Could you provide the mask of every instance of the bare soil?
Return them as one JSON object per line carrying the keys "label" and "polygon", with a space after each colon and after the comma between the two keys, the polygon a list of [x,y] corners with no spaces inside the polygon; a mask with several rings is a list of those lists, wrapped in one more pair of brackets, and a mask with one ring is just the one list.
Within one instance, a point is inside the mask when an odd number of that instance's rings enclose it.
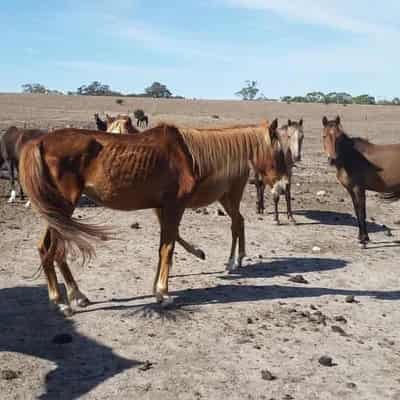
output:
{"label": "bare soil", "polygon": [[[377,143],[399,142],[400,109],[395,107],[303,105],[259,102],[126,99],[121,107],[112,98],[0,95],[0,129],[13,125],[34,127],[93,126],[93,112],[124,112],[142,107],[149,114],[151,125],[163,120],[189,126],[219,125],[258,121],[263,118],[297,119],[302,116],[305,122],[304,160],[295,171],[293,193],[297,226],[287,225],[282,198],[282,226],[273,226],[271,195],[265,200],[269,212],[260,218],[255,212],[255,187],[248,185],[241,208],[246,221],[247,255],[244,268],[229,276],[224,271],[230,247],[230,222],[227,216],[217,215],[218,204],[207,207],[208,213],[187,210],[181,226],[181,234],[206,251],[207,259],[201,262],[177,247],[169,286],[176,300],[173,308],[161,311],[155,306],[151,291],[158,255],[158,224],[151,210],[123,213],[96,207],[83,207],[76,210],[76,215],[95,221],[108,222],[119,229],[119,239],[99,247],[97,256],[86,269],[72,265],[80,286],[93,303],[67,320],[49,309],[44,276],[32,280],[39,264],[36,246],[43,226],[41,220],[21,203],[7,205],[8,180],[0,180],[0,399],[264,399],[269,400],[400,399],[400,275],[398,259],[400,234],[396,220],[400,218],[398,203],[385,204],[375,194],[369,194],[367,202],[371,243],[366,250],[358,248],[356,226],[350,199],[338,183],[321,150],[321,117],[340,114],[345,128],[352,135],[365,137]],[[320,189],[327,192],[321,199],[315,195]],[[299,279],[289,280],[300,274],[307,283]],[[391,228],[391,237],[383,225]]]}

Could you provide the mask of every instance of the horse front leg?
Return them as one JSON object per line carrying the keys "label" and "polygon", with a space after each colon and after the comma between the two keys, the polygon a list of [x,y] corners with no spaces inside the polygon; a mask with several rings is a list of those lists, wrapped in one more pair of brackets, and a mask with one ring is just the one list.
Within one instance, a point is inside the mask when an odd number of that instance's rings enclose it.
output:
{"label": "horse front leg", "polygon": [[274,221],[273,219],[274,224],[279,225],[280,225],[279,216],[278,207],[280,196],[280,194],[276,192],[273,192],[274,211]]}
{"label": "horse front leg", "polygon": [[359,240],[361,244],[365,246],[370,240],[367,229],[366,216],[366,195],[364,189],[357,186],[354,190],[357,201],[358,206],[359,226]]}
{"label": "horse front leg", "polygon": [[294,225],[296,225],[296,221],[294,217],[293,216],[291,205],[291,185],[289,181],[285,191],[285,196],[287,208],[287,217],[290,223]]}
{"label": "horse front leg", "polygon": [[[195,245],[187,241],[180,236],[179,229],[176,241],[177,241],[178,244],[188,252],[198,258],[205,261],[206,257],[205,252],[201,249]],[[156,215],[160,225],[161,227],[161,210],[159,209],[153,209]]]}
{"label": "horse front leg", "polygon": [[9,173],[11,190],[10,195],[8,202],[9,203],[15,202],[16,198],[15,183],[15,175],[14,171],[15,167],[15,163],[13,159],[9,160],[7,164],[8,164]]}
{"label": "horse front leg", "polygon": [[[360,244],[365,247],[367,242],[369,242],[369,239],[366,226],[365,217],[366,219],[365,204],[365,191],[361,189],[357,188],[349,187],[351,188],[346,188],[350,194],[353,204],[357,220],[359,231],[358,239]],[[364,192],[363,194],[360,192]]]}
{"label": "horse front leg", "polygon": [[175,207],[168,209],[165,208],[160,210],[160,221],[161,227],[159,253],[159,259],[156,276],[154,282],[153,291],[157,301],[163,305],[168,305],[173,301],[168,294],[168,286],[169,272],[172,265],[173,252],[178,233],[179,224],[183,215],[184,209],[183,207]]}
{"label": "horse front leg", "polygon": [[255,183],[257,195],[257,204],[256,202],[257,209],[257,213],[259,214],[263,214],[265,209],[264,198],[265,185],[258,175],[256,175],[255,178]]}

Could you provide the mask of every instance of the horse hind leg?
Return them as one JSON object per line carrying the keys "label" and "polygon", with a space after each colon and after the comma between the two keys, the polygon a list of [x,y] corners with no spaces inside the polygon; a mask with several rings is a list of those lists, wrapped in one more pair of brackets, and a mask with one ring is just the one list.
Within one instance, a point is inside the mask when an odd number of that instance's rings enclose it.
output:
{"label": "horse hind leg", "polygon": [[57,263],[58,267],[62,274],[64,279],[65,284],[67,288],[67,293],[69,304],[75,303],[78,307],[87,307],[90,303],[89,299],[81,292],[73,276],[68,264],[66,261],[65,253],[64,255],[58,257]]}
{"label": "horse hind leg", "polygon": [[48,288],[48,294],[51,308],[53,308],[61,312],[65,316],[70,316],[74,313],[68,302],[64,300],[60,291],[54,266],[54,261],[57,250],[57,240],[54,236],[54,232],[47,228],[38,247],[42,265],[46,277]]}

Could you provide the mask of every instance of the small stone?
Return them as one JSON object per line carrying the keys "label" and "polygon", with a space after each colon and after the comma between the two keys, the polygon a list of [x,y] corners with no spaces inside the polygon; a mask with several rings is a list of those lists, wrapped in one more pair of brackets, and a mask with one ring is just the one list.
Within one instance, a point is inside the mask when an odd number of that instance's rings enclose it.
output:
{"label": "small stone", "polygon": [[277,377],[273,375],[270,371],[266,370],[262,370],[261,372],[261,376],[263,380],[272,381],[277,379]]}
{"label": "small stone", "polygon": [[352,295],[347,295],[345,298],[345,302],[348,303],[355,303],[358,301],[356,301],[354,296]]}
{"label": "small stone", "polygon": [[322,190],[318,191],[316,195],[319,197],[322,197],[326,195],[326,191],[325,190]]}
{"label": "small stone", "polygon": [[207,208],[204,208],[202,211],[203,215],[209,215],[209,212]]}
{"label": "small stone", "polygon": [[152,368],[153,366],[153,365],[150,361],[146,360],[143,365],[138,368],[142,371],[146,371]]}
{"label": "small stone", "polygon": [[348,382],[346,385],[347,388],[351,389],[355,389],[357,386],[356,384],[352,382]]}
{"label": "small stone", "polygon": [[67,344],[72,342],[73,340],[72,335],[64,333],[62,334],[58,334],[53,337],[52,342],[52,343],[57,344]]}
{"label": "small stone", "polygon": [[346,332],[340,327],[335,325],[334,325],[332,326],[331,327],[332,331],[338,333],[342,336],[348,336]]}
{"label": "small stone", "polygon": [[137,222],[133,223],[132,223],[130,227],[132,228],[130,229],[139,229],[141,228],[139,223]]}
{"label": "small stone", "polygon": [[225,213],[222,209],[218,208],[217,211],[217,216],[225,216]]}
{"label": "small stone", "polygon": [[331,367],[334,365],[333,362],[332,358],[329,356],[323,355],[325,356],[321,356],[318,361],[321,365]]}
{"label": "small stone", "polygon": [[341,315],[337,315],[339,316],[336,316],[333,318],[336,322],[347,323],[347,319],[343,316]]}
{"label": "small stone", "polygon": [[312,248],[312,252],[315,253],[319,253],[321,250],[321,248],[317,246],[315,246]]}
{"label": "small stone", "polygon": [[9,369],[6,369],[1,371],[1,379],[6,380],[12,380],[18,378],[18,376],[21,374]]}
{"label": "small stone", "polygon": [[304,284],[308,284],[308,281],[301,275],[297,275],[290,277],[288,280],[292,282]]}
{"label": "small stone", "polygon": [[247,319],[247,324],[253,324],[253,319],[249,317]]}

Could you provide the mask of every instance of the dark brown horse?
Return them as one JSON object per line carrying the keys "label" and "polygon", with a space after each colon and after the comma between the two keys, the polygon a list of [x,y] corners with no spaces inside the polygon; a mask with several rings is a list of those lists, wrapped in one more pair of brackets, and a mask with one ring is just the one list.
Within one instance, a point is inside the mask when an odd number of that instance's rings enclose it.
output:
{"label": "dark brown horse", "polygon": [[[139,135],[112,135],[96,131],[69,129],[60,130],[29,143],[23,150],[20,163],[21,181],[35,208],[48,224],[39,248],[41,263],[47,279],[50,299],[55,306],[66,314],[73,313],[70,304],[73,299],[82,307],[88,304],[88,298],[80,292],[66,261],[66,256],[71,247],[81,252],[85,259],[95,254],[90,239],[110,239],[110,230],[101,226],[85,224],[71,216],[82,193],[106,207],[119,210],[156,209],[161,229],[158,267],[154,283],[154,293],[158,302],[168,303],[168,278],[171,265],[175,241],[179,240],[179,224],[186,208],[202,207],[219,200],[231,219],[232,242],[228,265],[230,271],[241,265],[245,252],[244,220],[239,210],[239,206],[249,173],[249,163],[263,177],[276,182],[287,177],[283,152],[272,128],[266,123],[262,125],[243,126],[215,129],[181,129],[168,125],[161,125],[146,131]],[[54,265],[56,261],[67,285],[68,301],[63,299],[58,286]],[[237,244],[239,250],[236,265],[235,261]]]}
{"label": "dark brown horse", "polygon": [[97,129],[100,131],[107,131],[107,122],[103,120],[100,118],[98,113],[95,113],[94,116],[95,121]]}
{"label": "dark brown horse", "polygon": [[322,136],[324,149],[330,164],[335,166],[337,171],[337,178],[349,193],[352,199],[359,228],[359,242],[364,248],[369,239],[366,222],[366,190],[384,193],[393,198],[400,198],[400,144],[376,145],[362,138],[354,138],[347,135],[342,128],[340,117],[338,116],[333,120],[329,120],[324,116],[322,120],[323,128]]}
{"label": "dark brown horse", "polygon": [[[283,187],[278,185],[273,186],[270,181],[265,183],[271,187],[274,204],[274,223],[279,224],[279,220],[278,205],[281,193],[285,195],[287,210],[287,214],[288,220],[293,224],[297,224],[293,216],[291,205],[291,181],[293,168],[297,162],[301,161],[302,151],[302,146],[304,137],[303,126],[303,118],[298,121],[292,121],[289,119],[287,124],[277,129],[277,136],[282,146],[285,156],[285,160],[287,168],[289,179],[288,183]],[[256,174],[254,181],[257,191],[257,211],[260,215],[265,212],[264,200],[265,184]]]}
{"label": "dark brown horse", "polygon": [[[18,174],[18,166],[22,147],[29,141],[45,134],[47,131],[32,129],[23,129],[12,126],[0,137],[0,169],[4,161],[7,164],[9,173],[11,189],[10,197],[8,202],[10,203],[16,201],[15,180],[16,182],[15,173],[16,171]],[[22,201],[24,198],[23,188],[20,185],[20,197]]]}

